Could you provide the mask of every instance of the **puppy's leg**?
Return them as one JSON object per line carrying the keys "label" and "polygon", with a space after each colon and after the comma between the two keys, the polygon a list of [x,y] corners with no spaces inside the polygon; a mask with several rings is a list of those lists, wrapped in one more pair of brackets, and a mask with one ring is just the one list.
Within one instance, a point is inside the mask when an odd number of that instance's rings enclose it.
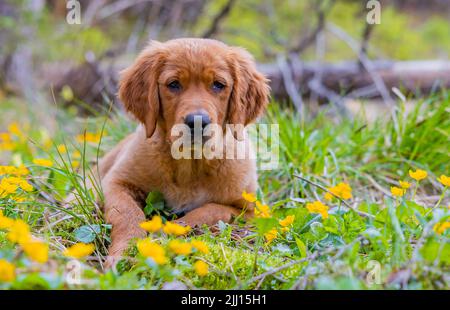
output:
{"label": "puppy's leg", "polygon": [[136,199],[137,193],[131,188],[125,185],[111,182],[104,185],[105,199],[104,209],[106,222],[112,225],[112,229],[111,236],[112,242],[109,248],[109,254],[110,258],[107,263],[108,267],[115,263],[120,257],[124,250],[128,247],[130,240],[137,238],[143,238],[146,236],[146,232],[140,228],[139,224],[145,221],[145,217],[144,213]]}
{"label": "puppy's leg", "polygon": [[220,221],[228,223],[232,221],[233,217],[237,217],[239,215],[244,212],[244,218],[249,219],[251,216],[251,212],[248,210],[244,211],[241,209],[234,207],[220,204],[212,203],[208,203],[187,213],[187,214],[176,221],[192,227],[196,226],[200,226],[204,224],[210,226],[215,224]]}
{"label": "puppy's leg", "polygon": [[[124,139],[117,145],[100,159],[98,165],[94,165],[88,172],[88,176],[85,181],[87,190],[92,189],[96,198],[98,198],[98,194],[95,189],[100,184],[100,180],[102,180],[113,166],[117,158],[128,142],[132,140],[135,135],[134,133]],[[72,204],[77,203],[77,197],[75,196],[79,194],[72,191],[64,200],[64,206],[68,207]]]}

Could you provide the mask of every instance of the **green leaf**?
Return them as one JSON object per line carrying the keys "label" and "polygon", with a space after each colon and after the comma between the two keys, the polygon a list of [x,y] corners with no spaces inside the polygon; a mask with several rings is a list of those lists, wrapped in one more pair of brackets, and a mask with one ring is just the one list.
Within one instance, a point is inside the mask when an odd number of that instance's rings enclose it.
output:
{"label": "green leaf", "polygon": [[296,243],[300,254],[300,258],[303,258],[307,256],[307,248],[303,241],[298,238],[295,238]]}
{"label": "green leaf", "polygon": [[151,215],[151,214],[156,212],[158,214],[162,211],[163,211],[165,206],[163,194],[157,191],[153,191],[148,194],[148,195],[146,199],[146,206],[144,209],[144,214],[147,216]]}
{"label": "green leaf", "polygon": [[256,226],[257,230],[257,232],[261,235],[265,234],[266,233],[275,227],[277,224],[278,223],[276,219],[272,218],[254,218],[253,221]]}
{"label": "green leaf", "polygon": [[421,249],[420,252],[425,260],[431,263],[435,263],[436,260],[441,262],[441,264],[450,264],[450,244],[442,242],[441,240],[429,239]]}
{"label": "green leaf", "polygon": [[323,224],[319,222],[313,222],[310,226],[310,230],[311,232],[317,240],[321,240],[326,238],[328,235],[328,234],[324,228]]}
{"label": "green leaf", "polygon": [[100,234],[102,228],[98,225],[83,225],[75,230],[74,233],[75,239],[80,242],[86,243],[90,243],[94,241],[97,234]]}

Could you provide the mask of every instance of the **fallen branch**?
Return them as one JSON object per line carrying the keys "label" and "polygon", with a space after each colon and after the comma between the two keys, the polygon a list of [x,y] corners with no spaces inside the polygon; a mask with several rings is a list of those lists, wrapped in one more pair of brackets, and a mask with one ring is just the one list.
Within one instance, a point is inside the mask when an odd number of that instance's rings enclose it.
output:
{"label": "fallen branch", "polygon": [[[360,70],[358,61],[346,62],[332,64],[328,63],[304,62],[290,59],[288,71],[279,62],[259,65],[259,70],[269,78],[272,97],[276,100],[291,99],[297,92],[299,96],[295,103],[299,105],[300,94],[305,97],[315,92],[319,101],[332,102],[339,104],[347,99],[364,98],[372,99],[381,97],[380,88],[375,86],[371,76],[366,70]],[[76,98],[99,110],[100,106],[107,107],[103,102],[104,96],[115,100],[117,92],[118,72],[125,68],[129,63],[118,64],[119,62],[111,63],[110,59],[106,57],[84,63],[77,67],[62,71],[61,66],[55,68],[55,72],[47,72],[41,75],[53,77],[47,81],[46,85],[55,85],[55,91],[58,95],[64,85],[70,86]],[[437,91],[439,87],[450,88],[450,61],[388,61],[378,60],[371,62],[371,71],[376,73],[383,82],[387,90],[398,87],[405,96],[423,95]],[[314,77],[321,76],[320,83]]]}
{"label": "fallen branch", "polygon": [[[292,79],[297,82],[297,87],[305,97],[317,90],[312,82],[317,72],[322,72],[322,83],[328,91],[337,94],[343,95],[347,98],[357,98],[361,96],[372,99],[382,97],[384,91],[380,91],[380,87],[375,87],[371,73],[376,74],[385,86],[386,93],[394,87],[399,89],[407,96],[411,96],[427,94],[441,88],[450,88],[450,62],[437,60],[405,61],[371,60],[370,73],[364,70],[360,70],[358,61],[335,63],[325,63],[309,62],[291,65]],[[288,98],[289,96],[283,81],[283,74],[277,63],[259,65],[259,69],[271,80],[272,96],[278,99]],[[327,99],[323,94],[322,98]]]}

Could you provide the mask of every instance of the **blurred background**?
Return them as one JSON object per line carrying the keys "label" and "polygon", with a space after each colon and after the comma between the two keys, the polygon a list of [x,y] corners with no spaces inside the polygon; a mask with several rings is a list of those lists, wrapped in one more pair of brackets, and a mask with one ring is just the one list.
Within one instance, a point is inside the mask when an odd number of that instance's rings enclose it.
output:
{"label": "blurred background", "polygon": [[[23,113],[18,106],[31,107],[37,117],[54,119],[55,107],[65,107],[78,115],[92,114],[107,109],[112,104],[120,108],[116,100],[117,73],[128,65],[150,39],[163,40],[180,37],[201,37],[218,39],[230,44],[245,47],[254,55],[260,68],[271,80],[273,98],[280,104],[293,105],[298,111],[306,107],[314,111],[324,104],[332,104],[338,114],[348,114],[360,109],[362,101],[369,117],[381,111],[401,94],[413,99],[450,86],[450,5],[448,0],[403,0],[379,1],[381,9],[380,24],[368,24],[368,15],[374,12],[368,1],[336,0],[219,0],[215,1],[195,0],[78,0],[74,5],[63,0],[0,0],[0,102],[5,116],[7,108],[13,107],[11,114]],[[80,8],[79,24],[71,24],[68,16]]]}
{"label": "blurred background", "polygon": [[[34,276],[36,268],[23,268],[28,260],[0,231],[0,262],[3,257],[18,267],[16,282],[6,288],[67,288],[63,279],[65,262],[61,256],[62,251],[76,242],[95,242],[97,251],[88,260],[96,271],[89,273],[93,288],[157,288],[178,279],[190,287],[214,288],[299,289],[359,289],[363,288],[410,289],[448,289],[450,281],[450,203],[448,179],[450,167],[450,0],[216,0],[0,0],[0,208],[5,216],[26,221],[34,234],[49,242],[52,264],[42,265],[41,276]],[[110,226],[104,220],[98,201],[86,186],[88,174],[101,156],[137,127],[124,112],[116,97],[118,73],[132,63],[150,39],[163,41],[179,37],[200,37],[216,39],[248,49],[254,56],[259,68],[271,80],[272,101],[261,122],[279,125],[279,164],[278,169],[259,171],[257,196],[273,210],[275,217],[255,222],[255,229],[222,223],[214,233],[203,235],[213,253],[208,258],[213,276],[191,281],[193,272],[183,259],[165,276],[159,277],[131,261],[123,266],[123,277],[98,272],[110,238]],[[262,239],[287,215],[296,215],[291,232],[280,236],[269,246],[261,246]],[[343,184],[352,188],[350,201],[327,200],[324,188],[335,188]],[[382,265],[382,283],[372,287],[366,277],[374,260]],[[327,218],[308,211],[308,203],[326,202]],[[152,191],[143,210],[148,217],[158,212]],[[308,260],[265,278],[271,267],[291,265],[292,259]],[[78,201],[67,209],[63,199],[71,192],[76,194]],[[418,169],[429,175],[420,182],[410,172]],[[24,179],[12,178],[6,171],[17,171]],[[359,213],[347,211],[342,203]],[[27,187],[17,187],[18,180]]]}

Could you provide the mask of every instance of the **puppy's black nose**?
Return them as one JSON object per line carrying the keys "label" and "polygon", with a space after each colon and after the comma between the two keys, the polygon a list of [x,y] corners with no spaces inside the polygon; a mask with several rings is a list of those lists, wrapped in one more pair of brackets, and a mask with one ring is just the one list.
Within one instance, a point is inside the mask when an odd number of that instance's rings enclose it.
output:
{"label": "puppy's black nose", "polygon": [[201,125],[202,130],[203,129],[208,125],[212,122],[211,121],[209,117],[206,113],[191,113],[193,114],[189,114],[186,116],[184,121],[187,126],[192,130],[195,128],[195,124],[198,123],[197,127]]}

